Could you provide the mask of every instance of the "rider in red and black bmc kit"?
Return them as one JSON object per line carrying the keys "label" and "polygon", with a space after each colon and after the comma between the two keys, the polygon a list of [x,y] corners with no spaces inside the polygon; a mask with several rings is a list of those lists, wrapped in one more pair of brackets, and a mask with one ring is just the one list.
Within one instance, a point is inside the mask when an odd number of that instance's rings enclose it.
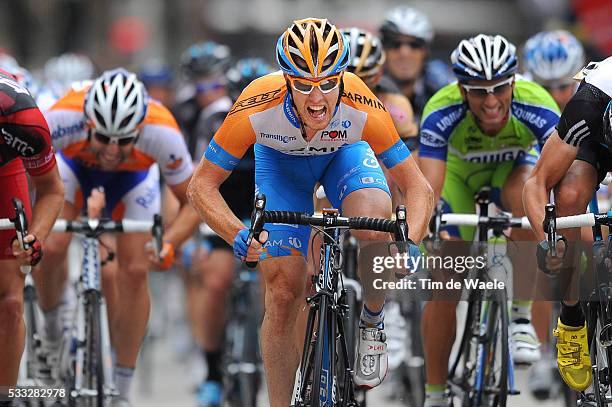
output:
{"label": "rider in red and black bmc kit", "polygon": [[[11,198],[19,198],[24,204],[30,227],[26,241],[33,247],[23,252],[15,239],[15,230],[0,231],[0,390],[0,394],[7,388],[16,384],[19,366],[24,344],[25,330],[22,313],[24,276],[19,269],[20,265],[37,265],[42,255],[42,245],[60,211],[63,201],[63,185],[57,169],[49,131],[46,121],[28,91],[16,82],[15,77],[4,71],[0,71],[0,218],[13,218],[15,215]],[[30,203],[26,170],[36,193],[36,203],[33,210]]]}

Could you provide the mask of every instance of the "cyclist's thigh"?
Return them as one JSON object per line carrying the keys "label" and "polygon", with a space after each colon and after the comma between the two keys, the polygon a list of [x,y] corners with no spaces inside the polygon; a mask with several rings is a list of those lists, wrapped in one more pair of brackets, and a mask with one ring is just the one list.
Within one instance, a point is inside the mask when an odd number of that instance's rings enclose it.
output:
{"label": "cyclist's thigh", "polygon": [[[159,172],[159,167],[155,164],[145,171],[133,172],[121,172],[115,173],[115,177],[107,179],[105,183],[106,209],[113,219],[152,220],[154,214],[160,213],[161,207]],[[147,233],[117,234],[117,251],[119,264],[122,269],[126,267],[141,272],[147,268],[147,259],[144,246],[151,236]]]}
{"label": "cyclist's thigh", "polygon": [[[457,213],[472,214],[476,212],[475,210],[474,195],[478,191],[467,185],[463,177],[455,171],[447,167],[441,198],[444,213]],[[448,225],[441,229],[448,232],[451,237],[460,238],[466,241],[474,240],[475,228],[473,227]]]}
{"label": "cyclist's thigh", "polygon": [[324,187],[327,197],[335,208],[343,208],[344,200],[353,192],[361,189],[372,188],[384,191],[389,200],[382,203],[390,208],[390,198],[391,194],[384,174],[376,157],[373,151],[365,141],[362,141],[346,146],[334,153],[330,154],[332,158],[327,167],[322,175],[321,183]]}
{"label": "cyclist's thigh", "polygon": [[[311,213],[313,209],[313,195],[317,177],[311,166],[312,162],[311,157],[305,156],[295,156],[284,154],[265,146],[255,145],[256,166],[255,173],[256,193],[263,193],[266,197],[266,210],[285,210]],[[310,228],[305,226],[277,224],[268,223],[265,228],[269,233],[260,261],[271,257],[292,256],[307,256]]]}
{"label": "cyclist's thigh", "polygon": [[0,260],[0,303],[9,297],[12,301],[16,301],[22,304],[23,298],[24,279],[22,273],[20,272],[18,263],[14,260]]}
{"label": "cyclist's thigh", "polygon": [[[154,215],[160,213],[161,209],[161,197],[159,168],[157,164],[154,164],[146,171],[134,173],[123,182],[113,188],[116,192],[106,193],[107,199],[107,208],[109,208],[114,219],[118,219],[123,218],[127,219],[152,220]],[[125,193],[121,196],[122,189]]]}
{"label": "cyclist's thigh", "polygon": [[[18,198],[23,202],[26,212],[27,219],[31,219],[31,208],[28,187],[28,183],[24,168],[20,160],[15,160],[0,169],[0,190],[2,193],[0,203],[0,218],[14,218],[15,214],[12,198]],[[2,230],[0,233],[0,260],[13,260],[12,249],[12,240],[15,235],[15,230]]]}

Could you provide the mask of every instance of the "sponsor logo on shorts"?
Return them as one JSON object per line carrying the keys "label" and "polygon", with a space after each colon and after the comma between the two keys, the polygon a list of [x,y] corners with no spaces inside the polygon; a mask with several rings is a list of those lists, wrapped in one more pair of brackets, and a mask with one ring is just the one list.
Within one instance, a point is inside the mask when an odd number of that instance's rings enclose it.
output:
{"label": "sponsor logo on shorts", "polygon": [[367,185],[374,184],[387,186],[387,184],[386,179],[378,177],[366,176],[367,177],[362,177],[360,180],[362,184]]}
{"label": "sponsor logo on shorts", "polygon": [[138,196],[135,200],[135,202],[144,208],[149,209],[156,199],[158,195],[158,188],[154,187],[147,187],[143,193],[143,194]]}

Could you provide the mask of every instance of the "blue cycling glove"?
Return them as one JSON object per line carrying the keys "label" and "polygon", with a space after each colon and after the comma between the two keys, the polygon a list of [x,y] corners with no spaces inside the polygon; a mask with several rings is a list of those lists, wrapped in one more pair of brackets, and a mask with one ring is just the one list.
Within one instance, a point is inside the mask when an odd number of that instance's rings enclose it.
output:
{"label": "blue cycling glove", "polygon": [[248,249],[247,245],[247,241],[249,233],[249,229],[246,228],[239,231],[236,236],[234,240],[233,247],[234,256],[240,260],[246,257]]}

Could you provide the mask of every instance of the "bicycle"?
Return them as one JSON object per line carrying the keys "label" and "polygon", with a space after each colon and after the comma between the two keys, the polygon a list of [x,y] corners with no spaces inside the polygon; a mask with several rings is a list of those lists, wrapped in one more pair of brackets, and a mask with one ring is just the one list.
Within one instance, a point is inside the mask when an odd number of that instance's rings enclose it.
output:
{"label": "bicycle", "polygon": [[[505,406],[509,395],[519,394],[514,385],[514,369],[509,342],[508,330],[509,324],[508,295],[506,289],[482,289],[466,286],[468,305],[466,318],[458,352],[449,370],[447,383],[451,396],[461,398],[461,406]],[[484,189],[475,196],[479,214],[442,214],[439,207],[436,212],[434,234],[437,240],[441,225],[476,226],[478,238],[475,242],[475,255],[486,256],[488,248],[488,232],[491,230],[496,238],[501,237],[506,228],[531,228],[527,217],[513,218],[506,214],[495,216],[489,216],[490,193],[489,189]],[[492,266],[476,267],[469,270],[465,280],[492,281],[489,272]],[[493,266],[502,264],[497,262]]]}
{"label": "bicycle", "polygon": [[[280,211],[265,211],[265,195],[259,194],[256,198],[247,245],[262,232],[265,223],[279,223],[317,227],[323,234],[319,272],[311,278],[315,288],[315,294],[306,298],[309,308],[305,338],[300,364],[295,383],[291,405],[295,407],[322,407],[326,406],[357,407],[354,385],[352,379],[352,362],[349,358],[349,351],[345,329],[345,319],[350,311],[346,301],[346,290],[343,283],[342,270],[341,248],[339,244],[340,229],[363,229],[393,233],[397,242],[408,242],[408,227],[406,223],[406,209],[401,205],[396,211],[396,221],[364,217],[341,217],[337,209],[324,209],[321,216],[314,216],[298,212]],[[258,263],[248,262],[248,267],[253,267]]]}
{"label": "bicycle", "polygon": [[[543,224],[549,244],[549,255],[557,257],[557,242],[561,241],[567,250],[567,242],[564,237],[557,235],[557,230],[562,229],[584,227],[591,227],[594,239],[593,246],[594,288],[587,295],[587,299],[581,299],[582,306],[586,320],[593,377],[591,392],[581,392],[578,396],[578,406],[609,406],[612,402],[612,284],[610,277],[612,270],[612,235],[608,236],[607,242],[603,240],[602,226],[610,227],[612,223],[612,212],[599,213],[595,197],[590,204],[591,213],[564,217],[556,217],[556,208],[554,204],[547,204],[545,210],[545,218]],[[563,257],[568,253],[565,249]]]}
{"label": "bicycle", "polygon": [[[36,293],[31,274],[31,266],[20,266],[20,270],[25,276],[23,296],[24,294],[24,320],[26,328],[25,346],[21,360],[17,384],[20,387],[39,387],[43,384],[36,379],[37,356],[36,351],[40,344],[40,336],[38,332],[41,319],[40,311],[37,306]],[[30,246],[24,242],[24,238],[28,235],[28,224],[24,206],[21,200],[13,197],[12,202],[15,213],[15,217],[11,219],[0,219],[0,230],[6,230],[15,229],[17,238],[23,250],[27,250]],[[24,406],[44,406],[43,400],[27,399],[22,401]]]}
{"label": "bicycle", "polygon": [[144,232],[151,231],[156,253],[161,251],[163,231],[161,217],[155,214],[153,221],[130,220],[126,219],[120,221],[92,219],[76,221],[57,220],[53,227],[53,232],[71,232],[83,235],[82,246],[81,272],[77,286],[77,307],[69,339],[62,342],[59,365],[60,379],[64,380],[68,389],[68,406],[89,406],[104,407],[110,398],[118,395],[114,385],[113,368],[107,311],[101,285],[101,261],[99,251],[99,236],[104,233],[121,232]]}

